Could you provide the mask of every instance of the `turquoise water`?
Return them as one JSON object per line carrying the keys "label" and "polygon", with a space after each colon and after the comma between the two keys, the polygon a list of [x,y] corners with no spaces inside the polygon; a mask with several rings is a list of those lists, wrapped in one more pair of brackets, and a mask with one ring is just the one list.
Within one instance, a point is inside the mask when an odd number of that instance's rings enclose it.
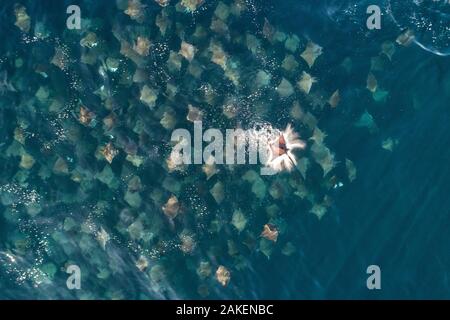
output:
{"label": "turquoise water", "polygon": [[[448,130],[450,115],[449,4],[443,1],[336,1],[285,0],[281,1],[222,1],[222,10],[216,11],[219,1],[205,1],[192,14],[174,0],[164,9],[154,1],[144,1],[143,16],[134,20],[126,13],[127,1],[80,1],[82,30],[68,30],[65,26],[69,1],[7,1],[0,10],[0,73],[0,298],[7,299],[205,299],[224,298],[247,299],[386,299],[450,298],[448,271],[450,267],[449,227],[450,137]],[[170,134],[176,128],[192,129],[192,123],[186,120],[189,104],[202,111],[204,127],[221,129],[268,126],[282,130],[290,122],[308,147],[296,153],[298,170],[260,177],[260,165],[216,165],[217,172],[208,179],[200,165],[190,165],[171,171],[166,162],[171,153]],[[366,6],[377,3],[382,11],[381,30],[367,30]],[[381,290],[367,290],[367,266],[378,265],[381,270]],[[81,271],[81,290],[70,290],[66,285],[68,265],[78,265]],[[311,67],[302,56],[309,42],[323,49]],[[177,54],[182,39],[196,48],[192,62]],[[304,71],[316,79],[308,93],[296,86]],[[15,26],[18,4],[24,5],[31,24]],[[211,41],[224,51],[228,60],[222,65],[211,55]],[[279,235],[275,242],[260,236],[266,223],[275,227]],[[162,209],[173,195],[179,202],[174,219]],[[406,47],[395,41],[408,29],[414,32],[415,40]],[[145,85],[158,95],[154,105],[140,99]],[[284,78],[292,84],[293,92],[285,97],[276,89]],[[215,277],[220,265],[231,273],[225,287]],[[258,87],[255,78],[261,69],[272,77],[266,85]],[[133,48],[138,36],[149,40],[149,51]],[[332,167],[328,170],[317,149],[333,155]],[[218,184],[223,186],[223,201],[215,199],[209,191]],[[240,211],[247,222],[240,232],[233,221]],[[378,81],[374,94],[367,88],[369,73]],[[101,151],[109,142],[114,156],[109,162]],[[337,89],[341,100],[333,108],[328,100]],[[169,26],[164,36],[155,21],[166,21]],[[327,134],[322,142],[315,127]],[[81,106],[90,114],[81,118]]]}

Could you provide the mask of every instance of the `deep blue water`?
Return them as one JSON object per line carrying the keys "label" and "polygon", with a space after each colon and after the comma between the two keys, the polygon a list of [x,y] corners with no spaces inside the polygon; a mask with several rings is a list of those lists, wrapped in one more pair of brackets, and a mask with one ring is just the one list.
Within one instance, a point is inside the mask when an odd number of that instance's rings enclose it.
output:
{"label": "deep blue water", "polygon": [[[448,20],[449,4],[440,7],[441,15],[426,15],[442,35],[432,43],[426,32],[403,16],[413,11],[413,1],[398,1],[283,0],[274,2],[247,0],[247,10],[230,25],[230,40],[207,31],[206,38],[215,37],[240,65],[242,84],[235,86],[223,79],[223,73],[214,63],[205,63],[201,81],[184,74],[171,75],[166,69],[167,48],[178,51],[179,35],[160,38],[153,19],[162,9],[152,1],[146,1],[148,23],[140,24],[130,19],[110,1],[79,1],[82,15],[91,21],[90,27],[105,43],[92,66],[80,61],[80,55],[90,50],[80,48],[79,41],[84,35],[64,29],[66,4],[62,1],[22,1],[34,22],[41,21],[47,26],[49,37],[44,40],[28,41],[14,24],[14,2],[3,5],[0,13],[1,57],[0,71],[6,71],[16,92],[6,90],[0,97],[0,295],[4,299],[29,298],[136,299],[173,298],[320,299],[449,299],[450,295],[448,272],[450,268],[450,201],[448,195],[450,180],[450,133],[450,59],[442,54],[448,51],[449,32],[443,35],[439,25]],[[280,128],[291,122],[305,140],[310,133],[302,121],[292,118],[289,112],[295,100],[318,118],[317,126],[328,135],[324,141],[336,158],[337,165],[325,178],[317,162],[311,165],[304,182],[312,200],[300,199],[289,186],[291,181],[303,180],[296,171],[263,178],[268,188],[277,180],[285,190],[280,200],[268,194],[260,201],[242,177],[252,166],[232,170],[222,167],[217,175],[207,181],[198,166],[183,173],[169,173],[164,166],[168,153],[170,136],[159,124],[161,113],[159,105],[169,105],[177,112],[178,126],[186,125],[185,116],[187,103],[197,104],[204,111],[207,124],[220,127],[245,126],[262,121]],[[166,94],[159,98],[156,110],[139,103],[140,82],[125,86],[116,74],[108,73],[107,81],[97,73],[102,61],[111,56],[123,59],[120,74],[133,76],[137,65],[120,54],[120,45],[110,30],[116,23],[130,40],[137,34],[143,34],[162,47],[163,54],[150,54],[145,83],[164,91],[167,81],[180,89],[173,102]],[[207,1],[195,15],[168,11],[186,31],[186,41],[194,42],[190,36],[198,25],[208,26],[218,1]],[[306,70],[318,79],[309,95],[297,93],[287,99],[280,99],[273,89],[283,76],[293,82]],[[110,187],[94,178],[104,169],[106,160],[95,156],[97,146],[112,141],[120,153],[110,165],[118,186]],[[289,35],[298,34],[300,45],[294,54],[281,46],[264,40],[261,32],[265,17],[275,28]],[[35,164],[29,169],[20,168],[20,154],[11,154],[15,128],[23,125],[26,138],[23,148],[35,158]],[[269,258],[261,252],[260,233],[268,219],[277,225],[281,233]],[[260,38],[269,62],[250,56],[237,40],[240,33],[253,34]],[[249,79],[261,68],[271,71],[274,78],[270,88],[254,99]],[[131,176],[139,176],[142,203],[135,208],[123,200]],[[67,290],[65,269],[68,264],[78,264],[82,271],[82,290]],[[175,193],[185,209],[174,221],[167,220],[160,207]],[[383,10],[381,30],[367,30],[366,7],[376,2]],[[320,45],[324,52],[310,69],[300,57],[309,39]],[[50,63],[56,46],[68,45],[69,69],[65,72]],[[80,101],[98,116],[98,124],[83,127],[77,120]],[[376,101],[365,85],[369,72],[374,73],[380,88],[389,93],[383,101]],[[381,270],[381,290],[367,290],[368,265],[378,265]],[[219,97],[210,106],[199,98],[198,87],[206,83],[212,83]],[[239,234],[230,223],[232,214],[239,207],[248,217],[247,229]],[[418,45],[400,46],[394,42],[406,27],[415,28]],[[224,120],[219,106],[233,100],[240,113],[236,120]],[[300,65],[292,75],[279,70],[285,54],[293,54]],[[208,192],[218,180],[226,185],[225,199],[219,206]],[[180,251],[180,236],[187,230],[198,243],[191,253]],[[231,270],[230,283],[223,288],[213,277],[219,264]],[[139,219],[144,225],[146,239],[133,239],[126,228]],[[354,125],[365,111],[372,115],[377,128],[372,130]],[[312,202],[318,202],[329,200],[327,212],[320,220],[310,211]],[[144,157],[144,164],[137,169],[124,159],[131,148]],[[119,120],[110,132],[102,127],[102,118],[110,114],[109,104]],[[211,263],[212,274],[202,281],[196,271],[201,261]],[[115,92],[109,102],[93,93],[103,84]],[[357,170],[357,178],[350,183],[345,168],[345,159],[351,159]],[[50,100],[39,101],[33,96],[42,84],[50,89]],[[52,169],[57,158],[66,159],[68,173],[54,173]],[[338,88],[341,98],[337,108],[330,108],[325,101]],[[111,238],[103,250],[95,236],[102,227]],[[394,43],[395,52],[390,60],[380,52],[384,42]],[[135,264],[140,255],[148,260],[148,268],[141,272]],[[33,190],[38,195],[40,208],[36,214],[31,210]],[[168,177],[181,183],[181,190],[173,190],[165,184]],[[279,207],[276,217],[271,220],[265,210],[273,204]],[[85,184],[70,178],[80,167]],[[53,111],[48,107],[55,99],[66,107]],[[372,57],[378,57],[382,67],[371,71]],[[381,147],[388,138],[396,142],[391,151]],[[288,242],[295,248],[289,256],[281,252]],[[209,46],[198,41],[199,57]],[[154,190],[161,190],[163,200],[152,199]],[[141,120],[144,133],[135,131],[136,120]],[[68,216],[73,219],[75,226],[65,231]],[[341,181],[344,186],[333,188],[330,181]],[[80,90],[72,84],[74,77],[82,83]],[[268,113],[260,112],[259,105],[269,105]],[[199,294],[199,287],[208,288],[209,294]],[[238,253],[229,254],[231,241]],[[306,151],[300,155],[314,161],[313,157]],[[393,9],[394,21],[387,10],[389,3]],[[17,58],[23,59],[23,67],[16,67]],[[221,231],[212,231],[217,224],[222,225]]]}

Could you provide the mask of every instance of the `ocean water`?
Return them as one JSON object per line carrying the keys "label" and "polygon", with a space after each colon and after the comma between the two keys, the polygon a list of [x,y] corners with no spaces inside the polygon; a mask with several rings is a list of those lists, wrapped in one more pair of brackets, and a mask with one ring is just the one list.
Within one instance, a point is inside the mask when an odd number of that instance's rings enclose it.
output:
{"label": "ocean water", "polygon": [[[449,135],[450,109],[450,5],[447,1],[265,0],[207,0],[192,11],[173,0],[165,7],[148,0],[133,18],[128,1],[4,1],[0,9],[0,249],[0,299],[449,299],[450,264]],[[305,150],[293,150],[299,164],[291,172],[283,171],[271,176],[259,175],[262,165],[216,165],[211,177],[206,177],[201,164],[170,168],[171,134],[176,127],[192,131],[193,124],[186,119],[189,104],[203,113],[203,128],[284,129],[289,123],[306,143]],[[68,30],[66,7],[75,3],[81,8],[81,30]],[[367,6],[375,4],[381,8],[381,29],[367,29]],[[369,290],[366,284],[370,264],[380,266],[381,290]],[[79,266],[81,289],[71,289],[67,285],[69,265]],[[178,54],[182,40],[196,47],[192,60]],[[315,79],[309,91],[297,84],[307,73]],[[276,242],[261,233],[269,225],[277,231]],[[227,269],[230,277],[221,284],[215,271]],[[416,35],[408,45],[399,40],[408,30]],[[307,47],[315,48],[316,60],[307,64]],[[154,101],[145,98],[145,87],[152,90]],[[167,211],[169,199],[176,199],[176,205]],[[284,81],[291,83],[291,90],[279,86]],[[329,101],[336,91],[341,99]],[[270,78],[262,82],[260,70]],[[108,146],[112,160],[103,149]]]}

